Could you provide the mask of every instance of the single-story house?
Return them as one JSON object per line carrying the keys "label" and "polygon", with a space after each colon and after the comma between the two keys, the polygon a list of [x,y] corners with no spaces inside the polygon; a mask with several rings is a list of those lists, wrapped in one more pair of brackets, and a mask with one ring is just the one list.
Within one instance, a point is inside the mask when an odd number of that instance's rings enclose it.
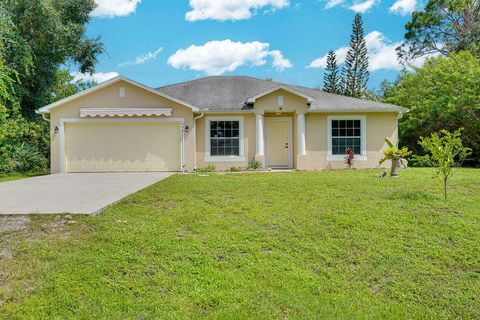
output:
{"label": "single-story house", "polygon": [[162,87],[155,89],[120,76],[37,110],[51,124],[51,173],[68,172],[168,171],[190,171],[212,164],[219,170],[226,170],[232,167],[246,167],[251,160],[259,160],[267,168],[288,168],[306,170],[345,167],[344,159],[347,146],[353,148],[355,153],[354,168],[375,168],[386,146],[383,140],[388,137],[396,143],[398,132],[397,121],[407,109],[393,105],[327,93],[319,90],[267,80],[238,76],[222,76],[208,77]]}

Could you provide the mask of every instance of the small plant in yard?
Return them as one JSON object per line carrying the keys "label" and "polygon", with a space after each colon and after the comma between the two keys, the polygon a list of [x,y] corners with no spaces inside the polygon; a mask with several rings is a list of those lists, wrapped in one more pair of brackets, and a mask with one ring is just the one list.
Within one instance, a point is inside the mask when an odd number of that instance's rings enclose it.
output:
{"label": "small plant in yard", "polygon": [[214,164],[210,164],[205,167],[199,168],[198,167],[197,172],[203,173],[214,172],[215,172],[216,168]]}
{"label": "small plant in yard", "polygon": [[263,163],[261,161],[257,160],[253,160],[248,163],[248,168],[253,170],[255,171],[263,167]]}
{"label": "small plant in yard", "polygon": [[408,157],[412,152],[408,150],[406,146],[400,149],[394,146],[392,142],[387,138],[385,138],[385,142],[388,147],[384,152],[384,157],[379,161],[379,165],[383,164],[386,160],[391,160],[391,168],[390,177],[398,177],[398,171],[400,166],[400,162]]}
{"label": "small plant in yard", "polygon": [[452,176],[454,168],[460,166],[464,159],[472,153],[471,149],[463,146],[461,138],[461,134],[462,128],[452,133],[446,130],[442,130],[438,133],[434,133],[428,138],[424,138],[422,137],[419,143],[424,149],[426,151],[430,153],[431,163],[437,170],[437,175],[441,180],[445,199],[447,199],[447,189],[448,179]]}
{"label": "small plant in yard", "polygon": [[240,167],[232,167],[227,171],[234,172],[240,172],[244,170]]}
{"label": "small plant in yard", "polygon": [[347,147],[346,150],[345,163],[347,166],[347,168],[351,168],[353,165],[354,158],[355,154],[354,153],[354,149],[350,147]]}

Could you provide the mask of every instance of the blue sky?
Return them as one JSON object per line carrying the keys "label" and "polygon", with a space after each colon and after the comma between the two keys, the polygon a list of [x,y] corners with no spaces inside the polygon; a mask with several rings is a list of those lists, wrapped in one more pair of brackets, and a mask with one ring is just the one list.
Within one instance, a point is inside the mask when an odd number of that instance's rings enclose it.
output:
{"label": "blue sky", "polygon": [[88,29],[88,35],[94,37],[100,36],[107,52],[100,57],[95,78],[98,82],[118,73],[153,87],[184,81],[208,75],[246,75],[312,87],[322,85],[324,58],[329,49],[336,50],[340,61],[345,54],[351,30],[351,25],[355,12],[362,13],[370,54],[371,75],[369,84],[370,88],[377,88],[383,79],[394,80],[400,69],[394,50],[403,38],[405,24],[409,19],[412,9],[419,9],[416,0],[204,0],[97,0],[98,8],[93,14]]}

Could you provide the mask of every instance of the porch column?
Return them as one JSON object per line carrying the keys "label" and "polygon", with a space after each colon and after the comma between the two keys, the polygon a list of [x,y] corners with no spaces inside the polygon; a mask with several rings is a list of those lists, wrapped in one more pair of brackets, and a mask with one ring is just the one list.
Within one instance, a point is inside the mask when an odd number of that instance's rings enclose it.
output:
{"label": "porch column", "polygon": [[260,114],[257,114],[256,117],[256,156],[264,156],[264,115]]}
{"label": "porch column", "polygon": [[297,115],[297,129],[298,145],[297,147],[298,155],[305,155],[306,153],[305,131],[305,115],[304,113],[300,113],[298,114]]}

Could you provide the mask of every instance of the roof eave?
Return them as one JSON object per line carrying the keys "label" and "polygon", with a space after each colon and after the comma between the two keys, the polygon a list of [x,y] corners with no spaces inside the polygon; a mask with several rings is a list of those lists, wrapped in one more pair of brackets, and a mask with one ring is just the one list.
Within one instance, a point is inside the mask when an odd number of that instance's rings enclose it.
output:
{"label": "roof eave", "polygon": [[350,113],[354,112],[358,113],[365,112],[374,113],[374,112],[378,113],[385,112],[405,113],[409,111],[409,110],[405,108],[399,107],[400,108],[384,109],[367,108],[361,109],[318,109],[308,110],[309,113],[345,113],[350,112]]}
{"label": "roof eave", "polygon": [[176,98],[170,96],[152,88],[135,81],[120,75],[115,77],[86,90],[77,93],[48,105],[36,110],[35,113],[40,114],[49,114],[51,110],[64,104],[97,91],[110,85],[120,81],[124,81],[131,84],[139,87],[145,90],[188,107],[197,113],[200,109]]}

